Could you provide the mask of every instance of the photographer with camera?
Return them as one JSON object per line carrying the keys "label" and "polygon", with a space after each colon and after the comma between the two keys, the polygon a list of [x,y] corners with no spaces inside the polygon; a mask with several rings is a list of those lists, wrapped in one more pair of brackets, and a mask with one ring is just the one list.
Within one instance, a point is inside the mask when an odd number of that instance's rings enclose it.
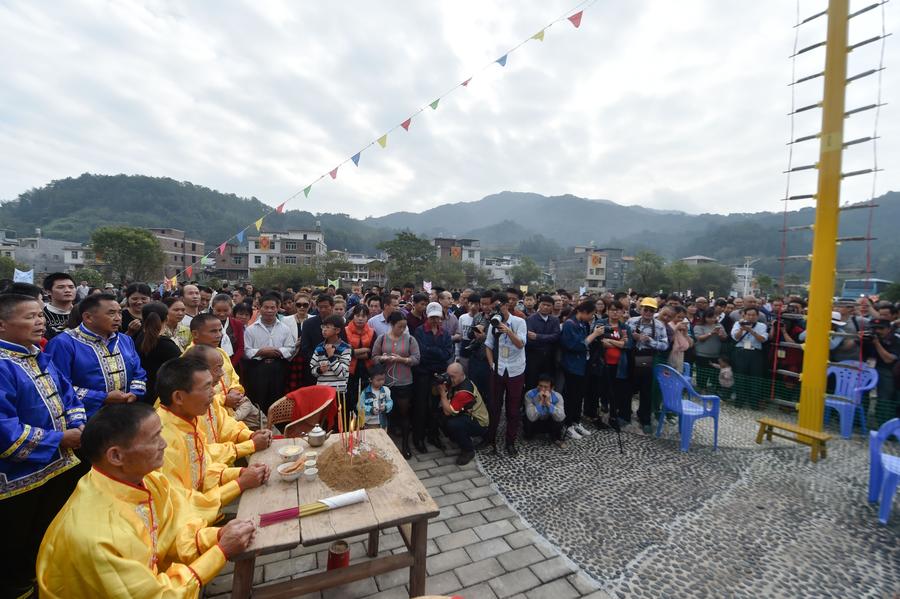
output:
{"label": "photographer with camera", "polygon": [[759,315],[758,307],[744,307],[742,315],[742,319],[734,324],[731,331],[731,336],[735,343],[733,355],[733,367],[736,383],[736,402],[738,406],[746,405],[755,409],[759,398],[763,395],[761,384],[765,375],[765,356],[762,345],[768,340],[767,326],[763,323],[758,321]]}
{"label": "photographer with camera", "polygon": [[461,451],[455,462],[459,465],[465,465],[473,459],[475,454],[472,436],[485,438],[488,434],[489,416],[482,397],[478,389],[466,375],[462,366],[458,363],[452,363],[447,367],[446,372],[440,378],[439,392],[441,412],[439,418],[442,430],[453,442],[459,446]]}
{"label": "photographer with camera", "polygon": [[425,438],[436,448],[443,450],[444,446],[439,437],[436,418],[434,413],[437,407],[436,402],[432,399],[434,387],[438,382],[434,376],[445,373],[447,366],[454,354],[451,338],[443,329],[443,308],[438,302],[432,302],[427,305],[425,312],[426,321],[414,331],[413,335],[418,343],[420,354],[420,360],[414,371],[413,438],[413,446],[421,453],[426,453]]}
{"label": "photographer with camera", "polygon": [[508,455],[514,456],[518,454],[515,444],[521,418],[520,410],[524,384],[526,363],[525,350],[527,331],[525,320],[510,313],[509,296],[501,292],[494,297],[498,304],[491,318],[485,345],[486,357],[493,371],[492,400],[490,404],[490,430],[487,438],[496,446],[496,432],[498,427],[501,408],[504,397],[506,404],[506,450]]}
{"label": "photographer with camera", "polygon": [[487,360],[484,344],[489,324],[489,318],[493,308],[493,293],[488,290],[481,295],[474,293],[468,296],[468,313],[460,317],[460,330],[463,336],[461,341],[459,354],[461,362],[468,376],[482,394],[482,397],[489,401],[491,369]]}
{"label": "photographer with camera", "polygon": [[896,390],[895,376],[894,372],[900,359],[900,341],[894,333],[891,320],[880,318],[870,320],[870,326],[864,336],[864,353],[870,364],[874,361],[874,367],[878,374],[877,393],[878,397],[875,414],[876,422],[875,427],[879,427],[888,420],[895,417],[900,417],[900,393]]}
{"label": "photographer with camera", "polygon": [[565,379],[565,420],[567,436],[575,441],[591,433],[581,425],[582,410],[585,396],[587,391],[589,348],[594,341],[604,335],[605,325],[599,322],[593,323],[597,304],[590,300],[584,300],[575,307],[575,318],[567,319],[562,328],[560,340],[562,351],[561,365]]}

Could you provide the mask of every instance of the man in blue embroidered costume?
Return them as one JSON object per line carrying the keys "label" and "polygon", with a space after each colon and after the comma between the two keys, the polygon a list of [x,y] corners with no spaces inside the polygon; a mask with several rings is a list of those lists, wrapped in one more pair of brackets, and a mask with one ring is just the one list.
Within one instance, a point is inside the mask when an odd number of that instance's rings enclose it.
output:
{"label": "man in blue embroidered costume", "polygon": [[234,520],[221,528],[208,528],[159,470],[166,446],[160,421],[150,406],[140,403],[104,406],[85,426],[82,449],[93,465],[91,471],[80,480],[75,491],[51,524],[41,545],[37,565],[38,582],[42,599],[80,599],[142,597],[197,598],[202,585],[210,582],[220,571],[229,557],[246,551],[252,539],[255,528],[251,522]]}
{"label": "man in blue embroidered costume", "polygon": [[79,463],[72,450],[79,447],[85,416],[83,405],[75,396],[69,382],[59,374],[47,355],[41,353],[37,346],[45,332],[45,322],[41,304],[31,296],[4,293],[0,298],[0,519],[6,539],[0,546],[0,597],[28,597],[34,584],[35,562],[40,541],[51,520],[69,496],[77,481],[77,472],[71,468]]}
{"label": "man in blue embroidered costume", "polygon": [[77,328],[66,330],[52,339],[45,349],[61,373],[72,382],[77,397],[83,401],[88,419],[105,403],[129,403],[144,395],[146,388],[146,376],[131,338],[118,332],[122,320],[121,307],[111,294],[99,294],[88,297],[79,304],[83,323]]}

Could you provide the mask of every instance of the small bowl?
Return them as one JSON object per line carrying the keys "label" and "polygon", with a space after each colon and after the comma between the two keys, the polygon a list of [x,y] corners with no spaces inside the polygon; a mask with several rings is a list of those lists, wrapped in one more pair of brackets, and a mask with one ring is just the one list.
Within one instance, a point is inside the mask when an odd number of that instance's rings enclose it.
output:
{"label": "small bowl", "polygon": [[313,461],[317,460],[317,458],[318,452],[313,451],[309,451],[305,453],[306,460],[313,460]]}
{"label": "small bowl", "polygon": [[307,482],[311,482],[315,481],[318,475],[318,468],[307,468],[303,473],[304,476]]}
{"label": "small bowl", "polygon": [[307,459],[304,463],[304,469],[313,469],[317,468],[317,463],[315,459]]}
{"label": "small bowl", "polygon": [[303,469],[298,468],[297,470],[287,473],[285,473],[285,470],[292,466],[292,463],[283,463],[278,465],[276,469],[281,479],[287,482],[295,481],[304,473]]}
{"label": "small bowl", "polygon": [[303,452],[301,447],[297,445],[285,445],[278,448],[278,453],[283,462],[293,462],[297,460]]}

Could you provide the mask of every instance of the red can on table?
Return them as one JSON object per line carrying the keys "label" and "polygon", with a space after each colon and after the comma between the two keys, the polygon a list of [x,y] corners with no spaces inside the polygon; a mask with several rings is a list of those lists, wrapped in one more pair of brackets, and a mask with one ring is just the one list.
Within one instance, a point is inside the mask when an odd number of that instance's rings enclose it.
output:
{"label": "red can on table", "polygon": [[327,563],[327,570],[331,570],[349,566],[350,562],[350,551],[348,543],[342,540],[333,542],[329,549]]}

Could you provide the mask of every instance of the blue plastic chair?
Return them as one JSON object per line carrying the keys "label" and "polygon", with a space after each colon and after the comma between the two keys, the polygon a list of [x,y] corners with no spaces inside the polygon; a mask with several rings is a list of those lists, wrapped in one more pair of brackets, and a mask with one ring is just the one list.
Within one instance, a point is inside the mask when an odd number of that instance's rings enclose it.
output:
{"label": "blue plastic chair", "polygon": [[[694,422],[702,418],[711,417],[714,421],[714,450],[717,449],[718,423],[720,408],[720,397],[713,395],[701,395],[695,391],[689,380],[676,370],[666,365],[656,365],[655,373],[662,395],[662,406],[657,429],[657,438],[661,435],[667,411],[677,414],[679,419],[679,431],[681,439],[681,451],[687,452],[690,444]],[[702,403],[696,403],[690,399],[697,399]]]}
{"label": "blue plastic chair", "polygon": [[827,376],[835,375],[835,386],[834,393],[825,395],[824,423],[827,425],[830,419],[831,408],[837,411],[840,419],[840,434],[845,439],[849,439],[852,435],[854,417],[858,412],[864,435],[867,431],[864,407],[862,401],[863,394],[874,388],[878,381],[878,375],[876,370],[853,360],[839,362],[848,367],[830,366],[827,370]]}
{"label": "blue plastic chair", "polygon": [[900,442],[900,418],[894,418],[884,423],[878,431],[871,431],[869,448],[870,460],[870,471],[868,500],[871,504],[880,501],[879,513],[878,517],[881,524],[886,524],[891,510],[893,499],[900,481],[900,456],[883,453],[880,448],[892,435]]}

